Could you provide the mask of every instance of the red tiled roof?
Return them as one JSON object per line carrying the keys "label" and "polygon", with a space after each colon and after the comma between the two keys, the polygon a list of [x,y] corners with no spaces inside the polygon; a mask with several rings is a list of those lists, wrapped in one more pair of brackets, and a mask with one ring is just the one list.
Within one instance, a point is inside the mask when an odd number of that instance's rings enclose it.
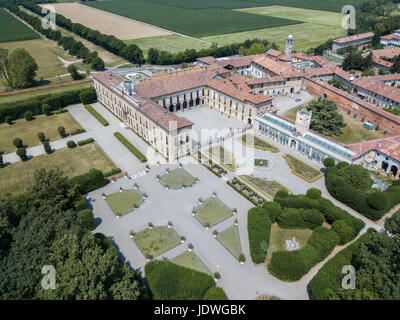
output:
{"label": "red tiled roof", "polygon": [[328,68],[332,70],[333,73],[334,69],[335,71],[336,65],[329,61],[329,60],[322,56],[316,55],[318,56],[315,56],[311,57],[312,60],[322,67]]}
{"label": "red tiled roof", "polygon": [[252,59],[253,62],[259,65],[268,70],[276,75],[279,75],[285,78],[299,77],[303,77],[303,73],[298,69],[297,69],[290,64],[279,61],[277,61],[274,59],[261,55],[263,56],[258,56]]}
{"label": "red tiled roof", "polygon": [[375,36],[373,32],[366,32],[368,33],[363,33],[340,38],[333,40],[334,43],[344,43],[356,40],[360,40]]}
{"label": "red tiled roof", "polygon": [[332,70],[331,69],[322,67],[323,68],[308,68],[304,70],[305,74],[305,76],[310,77],[321,75],[329,75],[333,74]]}
{"label": "red tiled roof", "polygon": [[[379,58],[384,57],[390,59],[394,58],[396,56],[400,55],[400,48],[390,48],[386,49],[382,49],[374,50],[371,51],[373,58]],[[367,53],[363,55],[366,55],[370,53]]]}
{"label": "red tiled roof", "polygon": [[384,75],[370,76],[370,80],[371,79],[384,82],[387,81],[391,81],[400,80],[400,74],[386,74],[388,75]]}
{"label": "red tiled roof", "polygon": [[347,81],[350,81],[351,75],[347,72],[342,69],[343,68],[337,67],[336,66],[334,73],[335,71],[335,74],[344,79]]}
{"label": "red tiled roof", "polygon": [[217,59],[215,57],[211,56],[206,56],[208,57],[203,57],[197,58],[197,61],[199,61],[206,64],[211,65],[216,63]]}
{"label": "red tiled roof", "polygon": [[400,161],[400,135],[395,135],[397,136],[393,136],[380,139],[351,144],[347,146],[351,149],[357,153],[352,158],[357,158],[369,152],[370,151],[375,150],[388,156],[399,161]]}
{"label": "red tiled roof", "polygon": [[243,56],[241,57],[231,58],[229,59],[217,60],[218,65],[225,67],[229,65],[230,65],[237,68],[238,67],[249,66],[252,58],[254,56]]}
{"label": "red tiled roof", "polygon": [[393,63],[382,59],[377,58],[373,58],[372,60],[376,65],[381,66],[387,67],[390,68],[393,66]]}
{"label": "red tiled roof", "polygon": [[312,57],[310,57],[306,55],[303,53],[294,53],[293,56],[294,57],[300,60],[307,60],[305,61],[313,60]]}
{"label": "red tiled roof", "polygon": [[285,80],[282,76],[272,76],[270,77],[257,78],[247,79],[246,81],[247,85],[251,85],[260,84],[277,82],[281,82]]}
{"label": "red tiled roof", "polygon": [[388,99],[396,102],[400,103],[400,89],[395,88],[380,81],[375,80],[370,78],[371,77],[360,77],[362,78],[357,78],[353,80],[353,83],[358,86],[368,91],[375,93]]}
{"label": "red tiled roof", "polygon": [[390,35],[381,36],[381,39],[389,40],[396,39],[400,40],[400,36],[393,34],[388,34]]}

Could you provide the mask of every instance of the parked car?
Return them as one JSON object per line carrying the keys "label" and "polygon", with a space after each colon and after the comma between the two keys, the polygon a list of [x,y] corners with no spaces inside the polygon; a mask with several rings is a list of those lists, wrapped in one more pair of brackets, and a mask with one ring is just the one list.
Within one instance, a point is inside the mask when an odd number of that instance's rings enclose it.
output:
{"label": "parked car", "polygon": [[295,99],[295,102],[300,102],[301,100],[302,99],[299,98]]}

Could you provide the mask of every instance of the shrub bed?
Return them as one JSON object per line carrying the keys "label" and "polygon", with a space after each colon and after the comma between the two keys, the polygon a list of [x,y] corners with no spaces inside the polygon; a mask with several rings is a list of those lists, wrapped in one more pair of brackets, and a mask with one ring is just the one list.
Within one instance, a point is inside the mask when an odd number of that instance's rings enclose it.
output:
{"label": "shrub bed", "polygon": [[100,188],[106,185],[107,181],[104,178],[103,172],[99,170],[95,169],[92,169],[88,171],[90,172],[71,178],[70,180],[71,184],[76,186],[78,190],[81,194],[85,194],[92,191]]}
{"label": "shrub bed", "polygon": [[122,144],[142,162],[146,162],[147,160],[147,158],[134,146],[120,133],[119,132],[115,132],[114,135]]}
{"label": "shrub bed", "polygon": [[248,215],[248,230],[249,238],[250,254],[253,262],[257,264],[265,261],[267,251],[269,243],[270,234],[271,228],[271,220],[269,219],[268,210],[264,208],[260,207],[256,207],[249,210]]}
{"label": "shrub bed", "polygon": [[89,139],[81,140],[77,142],[78,146],[81,146],[92,143],[95,141],[93,138],[87,138]]}
{"label": "shrub bed", "polygon": [[108,121],[101,116],[91,105],[87,104],[85,104],[85,109],[93,115],[103,126],[107,126],[109,125]]}
{"label": "shrub bed", "polygon": [[227,184],[230,186],[244,197],[251,202],[256,206],[261,205],[265,202],[265,199],[251,188],[244,183],[239,180],[240,179],[234,178],[230,181],[227,181]]}
{"label": "shrub bed", "polygon": [[292,170],[292,173],[296,175],[306,181],[311,183],[319,179],[322,175],[322,173],[315,169],[307,165],[298,159],[290,155],[287,154],[283,156]]}

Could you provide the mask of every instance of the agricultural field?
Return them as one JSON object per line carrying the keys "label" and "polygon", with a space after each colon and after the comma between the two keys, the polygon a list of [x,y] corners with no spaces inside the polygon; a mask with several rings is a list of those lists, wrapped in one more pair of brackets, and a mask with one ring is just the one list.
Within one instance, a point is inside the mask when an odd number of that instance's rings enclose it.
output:
{"label": "agricultural field", "polygon": [[23,23],[4,10],[0,8],[0,43],[6,42],[28,40],[37,39],[41,37],[34,31],[28,27]]}
{"label": "agricultural field", "polygon": [[31,147],[42,144],[41,143],[37,136],[37,132],[43,132],[46,138],[50,141],[61,139],[57,129],[59,126],[63,126],[66,130],[66,134],[78,129],[83,129],[73,118],[68,112],[60,114],[54,114],[50,116],[41,115],[35,116],[35,119],[31,121],[27,121],[24,119],[17,120],[11,125],[4,123],[0,125],[0,152],[7,153],[15,152],[15,147],[13,144],[13,138],[20,138],[27,147]]}
{"label": "agricultural field", "polygon": [[39,169],[46,168],[46,169],[59,168],[69,177],[73,177],[87,172],[93,168],[106,172],[116,167],[114,163],[108,158],[100,147],[99,148],[96,143],[93,143],[71,149],[65,148],[56,151],[51,154],[45,154],[34,157],[26,162],[19,161],[11,164],[1,169],[2,180],[0,178],[0,197],[8,193],[13,194],[18,194],[24,192],[33,180],[34,172]]}

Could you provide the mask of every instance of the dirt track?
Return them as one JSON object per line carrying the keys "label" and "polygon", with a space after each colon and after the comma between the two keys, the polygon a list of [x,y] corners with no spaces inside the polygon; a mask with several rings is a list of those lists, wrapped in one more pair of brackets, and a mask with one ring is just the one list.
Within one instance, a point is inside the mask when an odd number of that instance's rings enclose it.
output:
{"label": "dirt track", "polygon": [[74,22],[79,23],[95,30],[97,30],[105,34],[113,35],[122,40],[126,40],[151,37],[156,36],[170,35],[170,33],[161,29],[140,23],[127,18],[116,15],[100,10],[76,3],[54,3],[52,4],[41,5],[45,7],[50,6],[55,8],[56,12],[70,19]]}

